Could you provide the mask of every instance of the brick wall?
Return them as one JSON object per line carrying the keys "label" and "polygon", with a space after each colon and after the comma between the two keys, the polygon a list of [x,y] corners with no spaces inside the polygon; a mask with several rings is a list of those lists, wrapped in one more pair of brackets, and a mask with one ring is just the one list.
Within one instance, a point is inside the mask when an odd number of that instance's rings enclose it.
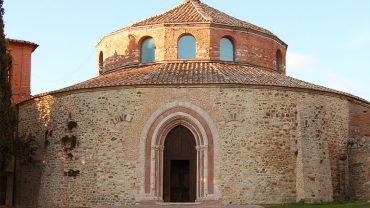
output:
{"label": "brick wall", "polygon": [[276,70],[276,54],[279,49],[282,53],[282,60],[281,73],[285,74],[285,65],[286,47],[281,43],[274,39],[256,34],[250,31],[236,30],[225,26],[195,25],[164,26],[153,26],[137,29],[127,29],[113,33],[103,38],[96,46],[97,68],[99,71],[99,58],[100,52],[103,52],[104,62],[104,72],[121,66],[140,62],[140,47],[142,40],[148,37],[153,37],[156,43],[155,58],[156,61],[162,61],[177,60],[177,44],[180,37],[185,34],[190,34],[194,36],[197,44],[196,51],[196,58],[200,60],[219,60],[219,55],[220,39],[225,36],[230,37],[234,43],[235,53],[235,61],[240,62],[245,62]]}
{"label": "brick wall", "polygon": [[31,69],[31,57],[32,53],[35,49],[35,45],[26,43],[10,41],[9,40],[8,45],[12,59],[11,81],[12,93],[12,102],[15,103],[19,102],[19,101],[30,97],[30,93],[31,93],[30,89]]}
{"label": "brick wall", "polygon": [[349,139],[346,144],[347,148],[348,161],[346,161],[348,165],[348,170],[350,177],[348,180],[348,192],[346,193],[349,197],[353,197],[360,200],[366,201],[370,201],[370,107],[356,102],[351,102],[349,106],[350,117],[349,130]]}

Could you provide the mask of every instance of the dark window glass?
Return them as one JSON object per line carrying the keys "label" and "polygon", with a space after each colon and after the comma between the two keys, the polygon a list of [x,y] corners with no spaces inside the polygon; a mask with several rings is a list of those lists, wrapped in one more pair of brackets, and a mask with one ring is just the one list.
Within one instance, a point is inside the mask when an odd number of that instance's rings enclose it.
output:
{"label": "dark window glass", "polygon": [[141,61],[144,63],[150,62],[154,62],[155,58],[155,42],[153,38],[148,38],[144,40],[141,47]]}
{"label": "dark window glass", "polygon": [[282,59],[282,55],[280,50],[278,50],[276,54],[276,69],[279,73],[281,71]]}
{"label": "dark window glass", "polygon": [[195,59],[196,57],[196,41],[194,37],[190,35],[186,35],[182,37],[181,37],[178,43],[178,59]]}
{"label": "dark window glass", "polygon": [[99,55],[99,68],[102,69],[103,67],[103,60],[104,62],[103,56],[103,52],[101,51]]}
{"label": "dark window glass", "polygon": [[222,38],[220,41],[220,60],[223,61],[234,61],[234,46],[231,40],[227,38]]}

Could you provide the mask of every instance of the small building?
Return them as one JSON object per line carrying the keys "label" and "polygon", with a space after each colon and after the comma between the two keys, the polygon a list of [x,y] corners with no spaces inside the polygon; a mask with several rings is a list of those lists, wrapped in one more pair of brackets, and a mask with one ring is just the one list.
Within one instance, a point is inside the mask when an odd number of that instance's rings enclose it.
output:
{"label": "small building", "polygon": [[[30,87],[31,59],[32,53],[38,46],[37,44],[31,42],[20,40],[10,39],[6,39],[7,45],[10,52],[11,58],[11,62],[10,79],[12,94],[12,102],[14,105],[22,100],[31,98]],[[4,172],[0,172],[1,181],[0,184],[0,207],[5,206],[11,206],[13,202],[14,161],[11,161],[9,165]]]}
{"label": "small building", "polygon": [[99,207],[180,202],[203,204],[277,204],[301,201],[312,202],[324,202],[353,198],[370,201],[369,181],[370,103],[358,97],[286,76],[286,59],[287,45],[270,31],[230,16],[197,0],[187,0],[170,10],[106,35],[96,45],[96,67],[98,76],[94,78],[63,89],[38,95],[18,104],[20,124],[19,135],[30,135],[38,139],[40,147],[37,157],[41,163],[35,167],[17,166],[15,200],[18,206],[56,207]]}

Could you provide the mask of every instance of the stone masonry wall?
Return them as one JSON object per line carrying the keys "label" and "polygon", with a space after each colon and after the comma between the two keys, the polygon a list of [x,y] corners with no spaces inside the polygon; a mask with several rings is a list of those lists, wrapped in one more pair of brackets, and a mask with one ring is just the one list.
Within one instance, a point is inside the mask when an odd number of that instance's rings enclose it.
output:
{"label": "stone masonry wall", "polygon": [[297,111],[294,93],[264,90],[239,89],[231,90],[220,89],[219,95],[215,97],[216,107],[213,111],[221,114],[215,118],[218,125],[218,129],[221,139],[221,160],[221,187],[222,199],[225,204],[282,203],[295,201],[296,194],[295,179],[295,157],[292,139],[296,133]]}
{"label": "stone masonry wall", "polygon": [[348,136],[348,102],[337,97],[299,91],[291,91],[279,89],[240,87],[196,87],[128,88],[121,87],[66,94],[48,95],[28,101],[19,105],[19,116],[20,120],[19,133],[34,136],[41,146],[38,158],[41,162],[35,167],[17,167],[17,182],[15,198],[18,207],[71,207],[101,207],[130,204],[134,204],[141,185],[138,177],[144,167],[138,167],[139,153],[143,152],[139,145],[142,130],[149,117],[162,106],[175,101],[184,101],[189,102],[201,108],[209,114],[216,126],[219,136],[218,144],[220,148],[215,161],[220,167],[220,172],[215,174],[222,203],[226,204],[285,203],[303,199],[309,201],[331,201],[333,191],[332,170],[331,141]]}
{"label": "stone masonry wall", "polygon": [[101,51],[103,53],[104,67],[103,71],[108,71],[116,68],[122,66],[140,62],[141,50],[140,46],[143,40],[148,37],[153,37],[156,45],[155,52],[155,61],[162,61],[177,60],[177,55],[178,41],[181,36],[188,34],[194,35],[196,42],[196,59],[203,60],[219,60],[220,54],[220,41],[222,37],[228,37],[234,42],[235,52],[235,61],[242,62],[246,62],[276,70],[276,53],[279,49],[282,53],[282,62],[281,73],[285,74],[285,58],[286,50],[285,46],[270,38],[260,36],[252,33],[253,32],[240,31],[228,28],[216,27],[212,27],[205,25],[183,25],[181,26],[166,26],[168,27],[156,26],[139,29],[124,30],[107,36],[100,41],[96,47],[97,67],[99,71],[99,56]]}
{"label": "stone masonry wall", "polygon": [[[315,99],[316,95],[308,93],[305,97],[310,99],[303,99],[299,101],[298,116],[299,115],[297,145],[297,156],[302,163],[296,165],[299,167],[297,171],[297,179],[300,184],[297,188],[300,194],[297,197],[297,201],[313,202],[322,201],[333,201],[333,186],[332,165],[338,162],[338,158],[335,157],[338,146],[342,141],[346,139],[348,132],[348,115],[347,102],[339,99],[326,99],[323,103],[320,99]],[[332,105],[329,104],[331,101]]]}

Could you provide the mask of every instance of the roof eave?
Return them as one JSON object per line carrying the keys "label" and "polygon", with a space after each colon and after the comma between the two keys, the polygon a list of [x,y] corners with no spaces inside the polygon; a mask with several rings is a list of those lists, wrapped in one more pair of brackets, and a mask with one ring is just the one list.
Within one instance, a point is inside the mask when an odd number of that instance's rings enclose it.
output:
{"label": "roof eave", "polygon": [[19,44],[28,45],[32,47],[32,52],[36,50],[37,49],[39,45],[33,42],[22,40],[7,38],[5,39],[10,42]]}

